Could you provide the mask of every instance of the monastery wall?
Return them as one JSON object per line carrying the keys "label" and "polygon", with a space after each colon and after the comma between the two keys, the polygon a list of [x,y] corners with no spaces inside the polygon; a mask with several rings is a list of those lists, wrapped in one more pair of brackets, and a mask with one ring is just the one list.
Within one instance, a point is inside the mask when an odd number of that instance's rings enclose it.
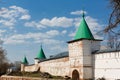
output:
{"label": "monastery wall", "polygon": [[120,52],[107,52],[109,53],[104,53],[94,54],[93,57],[94,61],[93,59],[94,70],[93,68],[94,72],[95,79],[104,77],[105,78],[108,80],[115,80],[119,79],[120,80]]}
{"label": "monastery wall", "polygon": [[69,76],[70,65],[69,64],[69,57],[64,57],[66,58],[54,59],[48,60],[41,62],[37,64],[24,66],[23,69],[24,67],[24,71],[28,72],[32,72],[37,71],[40,69],[41,72],[47,72],[53,75],[58,76]]}
{"label": "monastery wall", "polygon": [[67,76],[65,75],[69,76],[69,72],[70,68],[69,63],[69,57],[64,57],[66,58],[55,59],[41,62],[38,64],[40,67],[40,71],[43,72],[47,72],[53,75],[60,76]]}
{"label": "monastery wall", "polygon": [[24,71],[27,72],[33,72],[38,70],[39,68],[40,67],[36,64],[34,65],[32,65],[24,66]]}
{"label": "monastery wall", "polygon": [[83,43],[83,78],[86,79],[93,79],[94,78],[93,73],[94,73],[93,69],[92,58],[92,54],[91,53],[95,51],[100,49],[100,41],[84,40]]}

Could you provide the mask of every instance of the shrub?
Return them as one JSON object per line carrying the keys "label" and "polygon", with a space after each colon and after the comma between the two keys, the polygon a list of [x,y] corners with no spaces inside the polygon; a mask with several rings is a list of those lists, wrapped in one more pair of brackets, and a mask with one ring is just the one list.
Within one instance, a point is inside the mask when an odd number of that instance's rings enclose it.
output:
{"label": "shrub", "polygon": [[97,80],[106,80],[103,76],[102,78],[98,78]]}

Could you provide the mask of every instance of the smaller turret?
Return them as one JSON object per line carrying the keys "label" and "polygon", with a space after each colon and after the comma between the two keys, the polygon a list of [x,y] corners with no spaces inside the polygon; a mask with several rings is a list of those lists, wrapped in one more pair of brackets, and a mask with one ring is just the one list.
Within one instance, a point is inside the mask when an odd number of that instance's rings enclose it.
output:
{"label": "smaller turret", "polygon": [[35,59],[35,64],[37,64],[41,61],[45,59],[46,59],[46,57],[43,50],[42,46],[41,44],[41,48]]}
{"label": "smaller turret", "polygon": [[24,71],[25,66],[29,64],[27,59],[25,55],[21,63],[21,71]]}

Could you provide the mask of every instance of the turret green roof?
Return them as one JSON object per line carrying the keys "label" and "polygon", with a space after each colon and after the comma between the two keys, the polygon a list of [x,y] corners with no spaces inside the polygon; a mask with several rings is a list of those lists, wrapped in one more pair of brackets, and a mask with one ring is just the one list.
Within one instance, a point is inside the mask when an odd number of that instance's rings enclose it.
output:
{"label": "turret green roof", "polygon": [[87,39],[94,40],[94,38],[86,22],[84,18],[84,14],[83,12],[82,20],[79,27],[77,32],[76,33],[75,37],[74,38],[75,40],[80,39]]}
{"label": "turret green roof", "polygon": [[28,60],[27,60],[26,56],[25,56],[22,61],[23,64],[28,64]]}
{"label": "turret green roof", "polygon": [[38,53],[36,58],[39,59],[46,59],[46,57],[42,48],[42,45],[39,53]]}

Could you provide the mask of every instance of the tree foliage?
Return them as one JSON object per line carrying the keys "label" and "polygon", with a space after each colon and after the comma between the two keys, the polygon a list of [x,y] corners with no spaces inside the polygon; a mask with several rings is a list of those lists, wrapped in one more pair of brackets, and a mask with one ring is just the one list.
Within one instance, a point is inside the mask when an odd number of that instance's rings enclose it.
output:
{"label": "tree foliage", "polygon": [[1,46],[2,44],[1,42],[0,44],[0,75],[4,74],[4,72],[5,74],[8,67],[9,66],[8,61],[6,57],[6,50],[2,48],[4,47]]}
{"label": "tree foliage", "polygon": [[21,61],[15,61],[14,63],[14,67],[16,67],[17,71],[20,71],[21,67]]}
{"label": "tree foliage", "polygon": [[[120,0],[110,0],[110,5],[112,9],[112,12],[109,19],[109,23],[107,27],[105,28],[105,32],[108,32],[114,28],[116,28],[120,23]],[[120,34],[119,32],[118,34]]]}
{"label": "tree foliage", "polygon": [[110,4],[110,6],[112,9],[112,11],[110,15],[109,20],[108,26],[104,29],[104,32],[108,34],[107,42],[108,46],[108,47],[113,48],[117,48],[115,49],[120,48],[120,38],[119,40],[120,36],[120,25],[119,27],[120,23],[120,0],[109,0]]}

